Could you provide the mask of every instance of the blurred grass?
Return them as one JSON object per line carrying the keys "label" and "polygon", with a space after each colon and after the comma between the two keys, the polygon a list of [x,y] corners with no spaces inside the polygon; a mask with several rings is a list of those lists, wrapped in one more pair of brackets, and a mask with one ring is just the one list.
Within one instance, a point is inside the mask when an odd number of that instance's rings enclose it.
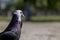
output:
{"label": "blurred grass", "polygon": [[[31,22],[60,22],[60,16],[32,16],[31,18]],[[8,17],[0,16],[0,21],[10,21],[11,19],[11,17]],[[24,17],[22,20],[25,21]]]}
{"label": "blurred grass", "polygon": [[1,16],[0,17],[0,21],[10,21],[11,19],[11,17]]}
{"label": "blurred grass", "polygon": [[32,22],[60,22],[60,16],[33,16],[31,19]]}

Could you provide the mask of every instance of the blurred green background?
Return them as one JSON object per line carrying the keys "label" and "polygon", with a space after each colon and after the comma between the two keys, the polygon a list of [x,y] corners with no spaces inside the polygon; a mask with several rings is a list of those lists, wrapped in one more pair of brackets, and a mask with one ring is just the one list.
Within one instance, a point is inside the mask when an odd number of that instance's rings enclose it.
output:
{"label": "blurred green background", "polygon": [[25,16],[26,17],[21,20],[25,21],[38,22],[60,22],[60,0],[0,0],[0,21],[10,21],[10,20],[12,16],[12,12],[17,9],[23,10]]}

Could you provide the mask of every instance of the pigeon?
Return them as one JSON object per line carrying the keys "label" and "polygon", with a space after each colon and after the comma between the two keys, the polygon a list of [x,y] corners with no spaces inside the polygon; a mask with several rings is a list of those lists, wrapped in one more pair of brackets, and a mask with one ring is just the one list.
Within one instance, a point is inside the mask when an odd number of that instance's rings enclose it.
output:
{"label": "pigeon", "polygon": [[19,40],[20,38],[22,26],[22,18],[21,20],[22,16],[24,16],[23,12],[21,11],[23,10],[14,10],[16,11],[12,12],[12,17],[11,21],[8,26],[4,31],[0,33],[0,40]]}

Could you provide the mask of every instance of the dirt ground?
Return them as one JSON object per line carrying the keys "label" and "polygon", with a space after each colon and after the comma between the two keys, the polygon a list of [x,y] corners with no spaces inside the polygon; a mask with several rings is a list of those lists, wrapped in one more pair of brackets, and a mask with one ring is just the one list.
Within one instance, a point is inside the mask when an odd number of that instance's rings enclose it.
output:
{"label": "dirt ground", "polygon": [[[41,23],[29,22],[23,22],[23,26],[21,32],[22,30],[21,35],[21,36],[20,40],[60,40],[60,22],[51,22]],[[0,22],[0,32],[1,32],[6,28],[9,23],[10,22]]]}

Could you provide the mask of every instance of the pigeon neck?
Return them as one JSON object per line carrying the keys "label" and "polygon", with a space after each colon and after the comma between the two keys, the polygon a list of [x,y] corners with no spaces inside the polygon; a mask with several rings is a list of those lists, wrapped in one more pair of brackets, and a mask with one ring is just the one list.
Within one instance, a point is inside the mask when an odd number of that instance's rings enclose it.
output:
{"label": "pigeon neck", "polygon": [[[15,14],[13,14],[12,19],[10,23],[6,29],[5,31],[4,29],[4,33],[6,31],[13,30],[11,29],[16,27],[13,25],[17,25],[15,24],[17,23],[21,23],[21,19],[19,19],[19,17]],[[19,25],[20,25],[21,24],[19,24]],[[19,26],[18,25],[18,27],[19,27]]]}
{"label": "pigeon neck", "polygon": [[18,16],[18,21],[21,21],[21,16]]}

